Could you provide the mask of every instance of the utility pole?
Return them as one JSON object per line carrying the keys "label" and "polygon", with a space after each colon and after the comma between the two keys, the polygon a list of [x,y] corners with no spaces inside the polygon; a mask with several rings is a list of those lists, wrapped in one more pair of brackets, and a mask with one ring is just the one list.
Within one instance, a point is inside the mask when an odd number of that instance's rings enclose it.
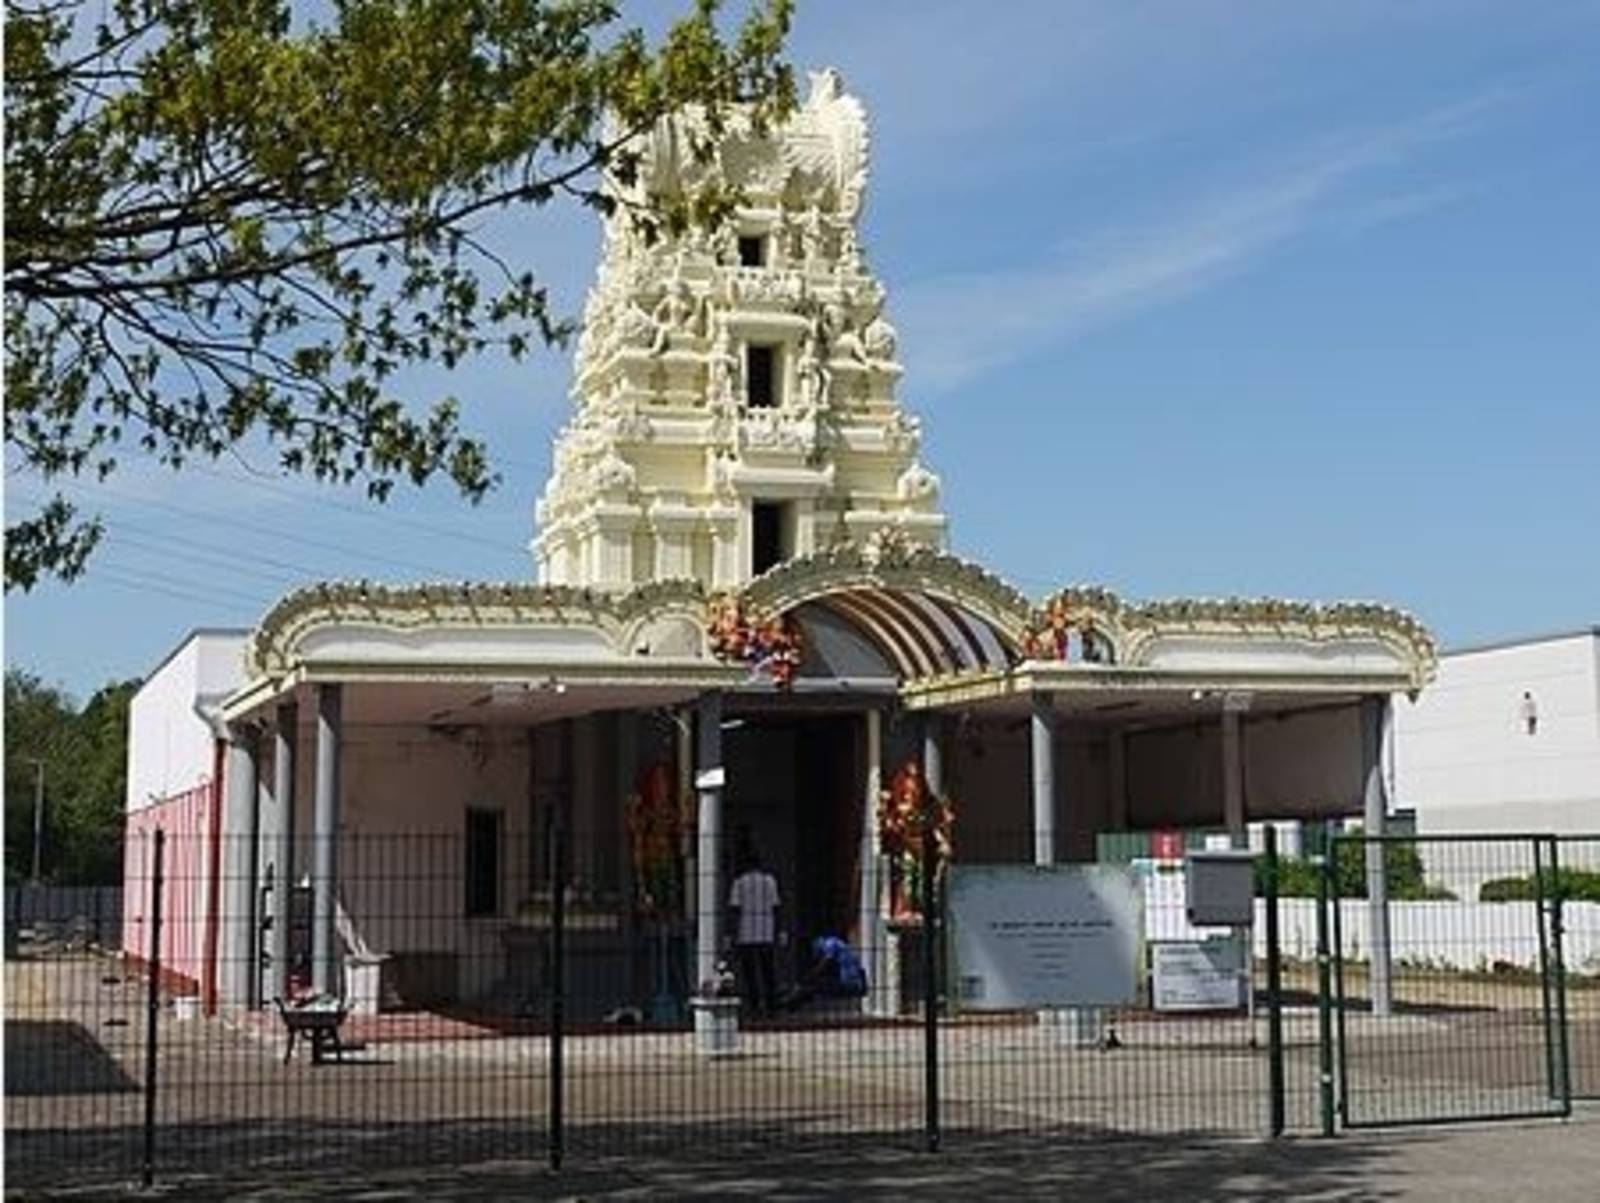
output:
{"label": "utility pole", "polygon": [[45,761],[41,758],[29,758],[35,769],[35,790],[31,881],[37,886],[41,881],[41,866],[45,772]]}

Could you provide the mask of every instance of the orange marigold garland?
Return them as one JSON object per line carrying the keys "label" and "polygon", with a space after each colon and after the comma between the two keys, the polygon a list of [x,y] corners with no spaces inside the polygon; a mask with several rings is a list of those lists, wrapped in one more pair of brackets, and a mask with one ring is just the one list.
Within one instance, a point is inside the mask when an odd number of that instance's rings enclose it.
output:
{"label": "orange marigold garland", "polygon": [[738,597],[726,595],[713,599],[710,609],[708,631],[712,651],[719,659],[743,661],[749,664],[753,672],[766,673],[780,689],[791,685],[800,665],[802,653],[802,642],[798,626],[785,615],[769,617],[745,611]]}
{"label": "orange marigold garland", "polygon": [[891,916],[897,919],[907,919],[920,914],[922,861],[925,835],[931,832],[937,874],[951,861],[954,809],[950,799],[933,796],[927,789],[920,765],[913,760],[903,765],[894,775],[888,788],[879,793],[878,828],[880,850],[890,861]]}
{"label": "orange marigold garland", "polygon": [[679,852],[682,838],[680,805],[674,794],[672,776],[665,764],[658,763],[641,771],[635,792],[627,800],[626,817],[634,875],[635,895],[639,912],[646,915],[671,915],[679,909],[681,888]]}

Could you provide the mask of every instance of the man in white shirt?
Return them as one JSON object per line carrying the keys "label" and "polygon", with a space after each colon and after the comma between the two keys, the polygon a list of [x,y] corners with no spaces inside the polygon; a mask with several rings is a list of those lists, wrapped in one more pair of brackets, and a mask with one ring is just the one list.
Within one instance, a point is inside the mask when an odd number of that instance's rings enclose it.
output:
{"label": "man in white shirt", "polygon": [[731,888],[728,904],[734,912],[735,942],[745,998],[756,1016],[772,1015],[776,1000],[774,944],[777,935],[780,898],[775,878],[762,867],[759,858],[751,853]]}

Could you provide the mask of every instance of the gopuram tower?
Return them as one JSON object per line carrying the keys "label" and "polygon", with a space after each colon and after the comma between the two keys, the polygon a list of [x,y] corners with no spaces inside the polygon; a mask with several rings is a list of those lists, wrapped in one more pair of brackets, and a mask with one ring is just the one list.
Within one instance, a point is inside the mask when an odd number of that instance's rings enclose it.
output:
{"label": "gopuram tower", "polygon": [[[709,161],[699,162],[686,147],[681,118],[663,123],[643,140],[638,178],[606,222],[599,276],[587,299],[575,366],[575,415],[557,438],[552,475],[537,506],[534,551],[540,583],[619,591],[653,581],[696,579],[710,589],[735,588],[784,560],[841,543],[891,539],[943,548],[946,520],[939,507],[939,479],[919,463],[919,423],[897,402],[896,334],[885,313],[886,291],[867,267],[857,231],[867,174],[868,133],[863,106],[829,70],[812,76],[810,96],[785,124],[762,137],[734,126]],[[737,187],[742,202],[722,228],[648,240],[627,213],[631,202],[699,187],[710,180]]]}

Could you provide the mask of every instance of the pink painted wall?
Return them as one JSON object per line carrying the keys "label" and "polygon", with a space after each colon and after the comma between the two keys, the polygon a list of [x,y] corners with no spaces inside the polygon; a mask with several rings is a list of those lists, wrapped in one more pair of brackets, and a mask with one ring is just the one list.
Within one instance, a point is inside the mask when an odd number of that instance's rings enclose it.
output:
{"label": "pink painted wall", "polygon": [[155,833],[158,828],[166,833],[163,874],[161,962],[169,982],[176,988],[188,987],[198,990],[204,978],[211,836],[215,810],[213,782],[207,781],[193,788],[158,801],[128,815],[125,851],[123,947],[129,955],[148,962],[150,951],[149,921]]}

